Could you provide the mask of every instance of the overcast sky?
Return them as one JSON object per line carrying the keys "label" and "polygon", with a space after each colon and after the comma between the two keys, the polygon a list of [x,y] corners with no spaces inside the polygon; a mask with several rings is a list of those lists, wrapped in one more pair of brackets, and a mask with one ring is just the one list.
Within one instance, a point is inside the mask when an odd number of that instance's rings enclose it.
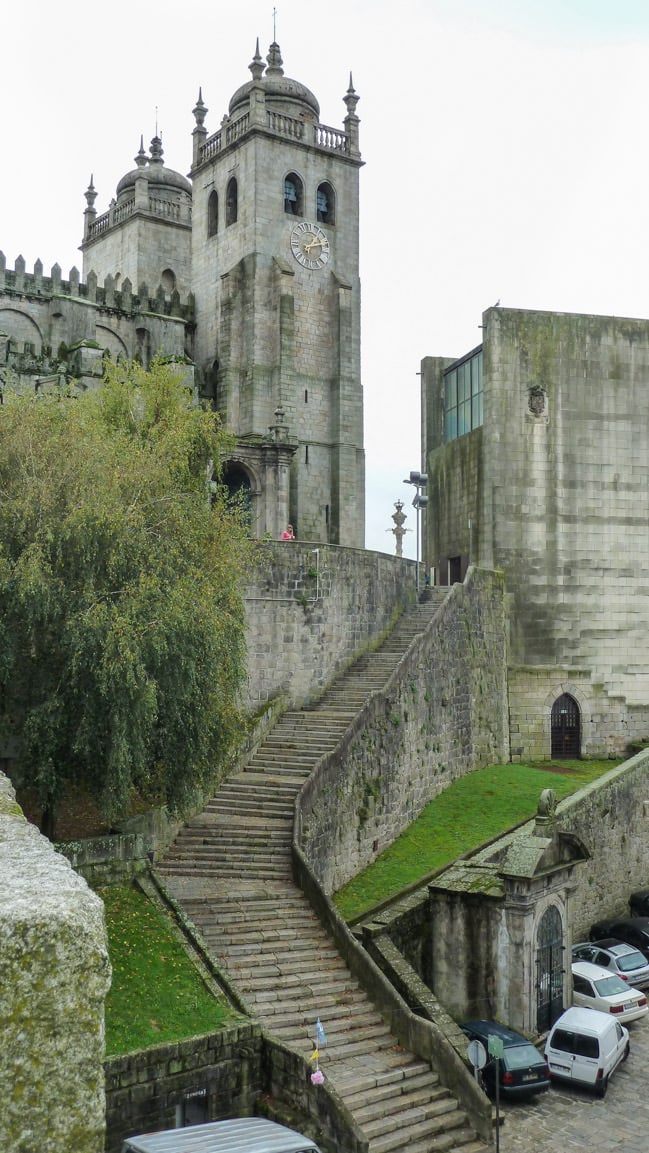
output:
{"label": "overcast sky", "polygon": [[[481,312],[499,299],[505,306],[645,317],[649,315],[647,200],[649,196],[649,4],[644,0],[356,0],[276,0],[276,31],[286,74],[308,85],[320,101],[322,123],[341,127],[350,70],[360,99],[361,191],[362,334],[367,456],[367,547],[394,551],[389,529],[395,500],[405,499],[413,531],[412,492],[401,481],[420,465],[419,362],[426,355],[461,356],[480,342]],[[158,121],[168,165],[187,174],[191,160],[192,109],[201,85],[210,135],[217,130],[233,91],[247,81],[257,35],[264,58],[273,37],[273,3],[249,0],[227,5],[221,0],[114,0],[102,6],[84,0],[20,0],[4,12],[0,130],[3,150],[0,192],[0,246],[10,267],[21,253],[30,272],[34,262],[81,268],[84,191],[93,172],[99,214],[107,209],[119,177],[132,168],[142,132],[147,145]],[[414,556],[415,531],[406,538],[406,551]]]}

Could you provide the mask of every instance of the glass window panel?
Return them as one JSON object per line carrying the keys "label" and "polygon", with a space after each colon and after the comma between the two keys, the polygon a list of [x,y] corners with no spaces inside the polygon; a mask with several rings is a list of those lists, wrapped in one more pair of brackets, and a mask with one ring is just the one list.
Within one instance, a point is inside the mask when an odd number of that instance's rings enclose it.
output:
{"label": "glass window panel", "polygon": [[474,395],[482,390],[482,353],[478,353],[472,362],[472,392]]}
{"label": "glass window panel", "polygon": [[446,437],[447,441],[457,438],[457,409],[453,408],[448,411],[446,415]]}
{"label": "glass window panel", "polygon": [[481,423],[480,414],[481,405],[480,404],[481,396],[473,396],[471,404],[472,409],[471,420],[472,429],[480,426]]}
{"label": "glass window panel", "polygon": [[445,407],[448,408],[454,406],[457,402],[457,374],[455,370],[446,375],[445,380]]}
{"label": "glass window panel", "polygon": [[[467,370],[468,367],[466,363],[458,367],[458,402],[464,401],[470,388]],[[469,384],[469,390],[467,387]]]}

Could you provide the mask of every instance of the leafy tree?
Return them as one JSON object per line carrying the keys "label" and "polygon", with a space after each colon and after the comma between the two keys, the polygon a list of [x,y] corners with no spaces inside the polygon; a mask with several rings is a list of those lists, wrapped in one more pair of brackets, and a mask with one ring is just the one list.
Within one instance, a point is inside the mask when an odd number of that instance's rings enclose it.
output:
{"label": "leafy tree", "polygon": [[195,406],[173,367],[157,363],[148,374],[137,366],[107,366],[105,383],[98,392],[25,398],[6,394],[0,412],[0,739],[15,757],[12,775],[17,786],[35,788],[43,810],[43,830],[52,836],[57,804],[66,785],[82,782],[98,799],[105,818],[114,822],[125,812],[134,790],[145,798],[181,810],[197,786],[210,778],[233,744],[239,721],[237,698],[245,667],[244,620],[241,585],[250,546],[243,516],[219,485],[210,500],[208,482],[228,440],[215,415]]}

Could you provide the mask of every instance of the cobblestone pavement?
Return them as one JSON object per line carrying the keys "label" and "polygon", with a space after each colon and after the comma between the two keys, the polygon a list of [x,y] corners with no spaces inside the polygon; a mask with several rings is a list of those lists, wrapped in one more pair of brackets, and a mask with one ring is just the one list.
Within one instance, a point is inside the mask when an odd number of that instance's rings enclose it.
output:
{"label": "cobblestone pavement", "polygon": [[500,1153],[649,1153],[649,1018],[629,1025],[631,1052],[627,1061],[621,1064],[610,1081],[606,1097],[601,1101],[585,1091],[555,1084],[535,1101],[527,1103],[506,1103],[501,1110],[503,1121],[500,1130]]}

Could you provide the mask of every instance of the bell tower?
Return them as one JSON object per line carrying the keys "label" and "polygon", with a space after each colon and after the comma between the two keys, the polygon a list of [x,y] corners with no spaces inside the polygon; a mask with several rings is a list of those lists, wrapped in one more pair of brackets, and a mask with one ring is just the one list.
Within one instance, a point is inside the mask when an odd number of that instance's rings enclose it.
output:
{"label": "bell tower", "polygon": [[255,535],[277,535],[289,521],[300,539],[362,547],[364,543],[364,468],[362,391],[360,376],[359,184],[358,98],[350,81],[344,100],[347,111],[341,130],[321,125],[319,103],[306,86],[284,75],[279,44],[271,44],[265,66],[258,45],[249,68],[253,78],[235,92],[219,130],[209,137],[204,124],[207,111],[200,94],[194,111],[193,156],[192,280],[196,304],[195,361],[204,394],[236,433],[236,448],[225,468],[226,481],[249,490]]}

